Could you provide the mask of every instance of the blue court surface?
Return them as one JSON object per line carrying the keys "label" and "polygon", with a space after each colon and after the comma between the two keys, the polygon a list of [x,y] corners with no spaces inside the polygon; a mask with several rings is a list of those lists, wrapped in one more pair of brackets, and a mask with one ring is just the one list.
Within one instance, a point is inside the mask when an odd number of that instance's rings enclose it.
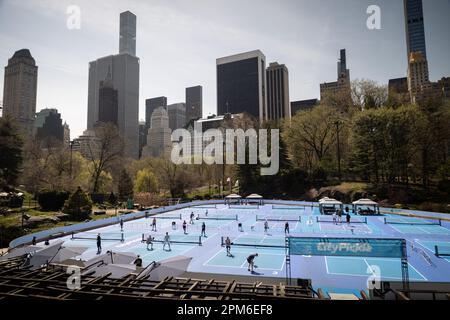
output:
{"label": "blue court surface", "polygon": [[[153,217],[124,223],[123,242],[119,224],[76,234],[74,240],[70,236],[62,238],[67,246],[86,246],[90,248],[78,258],[87,260],[97,255],[95,236],[100,233],[102,237],[102,254],[109,250],[116,252],[132,252],[141,256],[145,265],[176,256],[185,256],[194,257],[187,272],[204,273],[205,278],[217,276],[221,274],[247,276],[249,281],[256,281],[258,277],[279,278],[280,282],[284,281],[286,276],[286,235],[298,237],[395,238],[407,239],[407,244],[410,281],[450,282],[450,256],[446,255],[450,250],[450,235],[449,222],[439,223],[434,221],[391,215],[362,217],[353,215],[349,224],[344,221],[335,224],[329,216],[320,216],[318,209],[309,205],[301,206],[229,206],[223,205],[185,208],[156,216],[156,231],[152,230]],[[306,256],[291,256],[291,275],[293,279],[298,278],[311,279],[314,287],[332,288],[343,291],[366,290],[368,280],[375,276],[381,280],[402,281],[401,259],[360,257],[330,257]],[[248,271],[247,256],[258,252],[253,273]],[[153,250],[148,249],[144,240],[150,235],[157,240],[153,244]],[[171,239],[171,246],[163,248],[162,240],[167,231]],[[227,254],[226,249],[223,245],[226,237],[231,239],[231,254]],[[206,225],[206,236],[201,237],[202,223]],[[435,256],[435,245],[443,255]],[[186,235],[181,226],[186,221]],[[190,222],[190,217],[193,212],[195,219]],[[289,225],[289,234],[286,229],[286,221]],[[265,228],[266,222],[269,228]]]}

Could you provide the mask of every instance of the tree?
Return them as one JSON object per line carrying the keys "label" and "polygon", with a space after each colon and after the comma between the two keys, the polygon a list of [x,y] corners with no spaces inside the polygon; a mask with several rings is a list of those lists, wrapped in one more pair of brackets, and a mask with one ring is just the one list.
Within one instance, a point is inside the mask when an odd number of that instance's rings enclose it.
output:
{"label": "tree", "polygon": [[292,162],[299,168],[311,174],[318,169],[323,169],[326,159],[330,154],[336,144],[337,131],[336,126],[337,121],[344,123],[342,114],[337,113],[335,109],[326,105],[320,105],[309,111],[302,111],[297,113],[292,119],[291,123],[286,123],[284,127],[283,134],[284,141],[288,147]]}
{"label": "tree", "polygon": [[64,213],[69,214],[74,221],[80,221],[84,220],[88,218],[92,211],[92,202],[88,195],[79,187],[77,189],[69,198],[65,203],[63,210]]}
{"label": "tree", "polygon": [[124,144],[116,126],[111,123],[100,123],[95,130],[95,137],[88,145],[90,152],[90,159],[92,163],[92,193],[98,193],[100,188],[100,181],[102,173],[107,171],[112,167],[114,163],[121,159],[123,155]]}
{"label": "tree", "polygon": [[158,182],[156,178],[156,177],[151,170],[147,169],[144,169],[137,172],[134,189],[136,193],[145,192],[147,193],[156,192],[158,188]]}
{"label": "tree", "polygon": [[130,176],[125,168],[123,168],[121,173],[119,182],[118,183],[118,196],[121,201],[127,201],[128,199],[132,199],[134,194],[133,191],[133,182]]}
{"label": "tree", "polygon": [[23,141],[13,120],[9,117],[2,117],[0,120],[0,188],[15,184],[20,172],[20,168],[23,161],[22,151]]}
{"label": "tree", "polygon": [[362,79],[364,80],[356,80],[352,82],[351,86],[353,103],[359,110],[364,110],[378,108],[385,106],[388,101],[388,90],[386,86],[382,86],[378,85],[375,81]]}

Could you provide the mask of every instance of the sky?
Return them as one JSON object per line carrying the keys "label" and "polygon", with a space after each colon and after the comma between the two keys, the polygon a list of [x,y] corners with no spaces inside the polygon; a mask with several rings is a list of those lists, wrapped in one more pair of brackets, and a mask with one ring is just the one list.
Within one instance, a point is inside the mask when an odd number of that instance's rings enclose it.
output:
{"label": "sky", "polygon": [[[16,50],[29,48],[39,68],[37,102],[37,111],[46,108],[57,108],[71,128],[71,137],[75,138],[85,130],[87,121],[88,62],[119,52],[119,14],[127,9],[137,15],[137,55],[140,59],[140,119],[145,119],[145,99],[158,96],[167,96],[169,104],[185,101],[185,87],[203,85],[203,116],[216,113],[216,58],[258,49],[265,54],[268,63],[276,61],[287,66],[289,73],[291,101],[320,97],[319,83],[336,81],[337,63],[340,48],[347,48],[347,63],[353,79],[370,79],[386,85],[389,79],[406,76],[407,66],[405,31],[402,0],[107,0],[0,0],[0,65],[5,66]],[[430,78],[434,81],[450,74],[450,36],[450,0],[424,0],[424,15]],[[366,25],[368,5],[378,5],[381,10],[381,30],[369,30]],[[67,29],[67,8],[73,4],[80,8],[80,29]],[[0,81],[0,101],[3,94],[3,81]],[[4,68],[0,68],[0,79],[4,78]]]}

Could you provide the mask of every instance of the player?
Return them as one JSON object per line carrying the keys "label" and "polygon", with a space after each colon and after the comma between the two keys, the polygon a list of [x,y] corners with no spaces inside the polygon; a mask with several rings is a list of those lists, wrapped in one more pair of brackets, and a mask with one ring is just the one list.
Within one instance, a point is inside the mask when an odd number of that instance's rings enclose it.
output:
{"label": "player", "polygon": [[190,223],[191,225],[194,224],[194,218],[195,216],[193,212],[191,212],[190,217]]}
{"label": "player", "polygon": [[102,250],[101,243],[102,241],[100,233],[97,236],[97,254],[100,254]]}
{"label": "player", "polygon": [[166,234],[164,238],[163,249],[164,250],[165,250],[165,246],[167,245],[169,246],[169,250],[167,251],[171,251],[170,238],[169,234],[168,233],[167,231]]}
{"label": "player", "polygon": [[290,233],[289,228],[289,222],[286,222],[285,225],[285,234],[289,234]]}
{"label": "player", "polygon": [[269,225],[267,220],[265,220],[264,225],[264,232],[267,233],[269,229]]}
{"label": "player", "polygon": [[225,241],[226,250],[227,254],[227,256],[232,256],[231,251],[231,247],[232,243],[229,237],[227,237]]}
{"label": "player", "polygon": [[152,231],[156,232],[157,230],[157,226],[156,219],[154,216],[152,223]]}
{"label": "player", "polygon": [[[155,250],[153,248],[153,237],[150,235],[149,235],[146,241],[147,246],[147,250],[151,251]],[[149,246],[151,247],[149,250]]]}
{"label": "player", "polygon": [[206,234],[206,225],[204,221],[202,224],[201,236],[207,237]]}
{"label": "player", "polygon": [[122,218],[120,220],[120,226],[122,232],[123,230],[124,222]]}
{"label": "player", "polygon": [[187,233],[187,224],[185,220],[184,221],[182,226],[183,230],[183,231],[186,236]]}
{"label": "player", "polygon": [[252,274],[254,272],[254,268],[255,268],[254,264],[254,260],[258,255],[258,253],[257,253],[250,255],[247,257],[248,267],[248,272],[249,270]]}

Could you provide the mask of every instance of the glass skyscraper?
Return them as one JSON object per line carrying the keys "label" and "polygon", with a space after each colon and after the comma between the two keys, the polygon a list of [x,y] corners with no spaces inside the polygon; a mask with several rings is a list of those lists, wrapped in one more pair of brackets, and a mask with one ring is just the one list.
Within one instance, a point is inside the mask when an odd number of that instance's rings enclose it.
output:
{"label": "glass skyscraper", "polygon": [[405,15],[406,33],[408,60],[409,61],[410,56],[411,52],[421,52],[424,58],[427,59],[426,50],[425,33],[424,28],[423,7],[422,0],[404,0]]}

